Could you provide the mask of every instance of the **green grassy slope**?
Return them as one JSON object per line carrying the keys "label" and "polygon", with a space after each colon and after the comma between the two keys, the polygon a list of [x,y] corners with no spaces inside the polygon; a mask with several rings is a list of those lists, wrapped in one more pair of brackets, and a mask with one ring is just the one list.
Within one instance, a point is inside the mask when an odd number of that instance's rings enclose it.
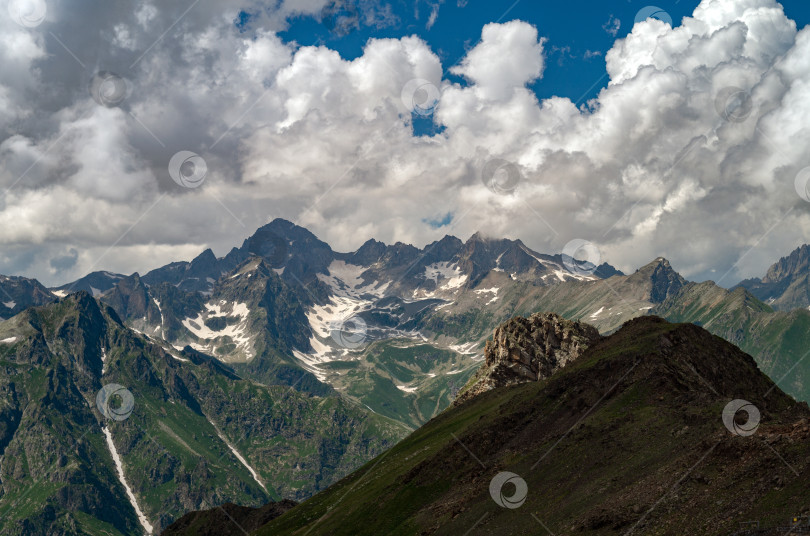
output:
{"label": "green grassy slope", "polygon": [[[810,450],[807,405],[798,405],[757,370],[754,360],[726,342],[693,325],[673,325],[654,318],[637,319],[587,351],[580,360],[545,381],[490,391],[456,408],[450,408],[377,459],[257,531],[256,535],[317,534],[343,535],[480,534],[545,534],[542,524],[555,534],[623,534],[633,529],[635,534],[729,534],[741,520],[758,519],[764,522],[780,520],[800,511],[810,498],[806,483]],[[731,435],[721,421],[722,408],[733,398],[747,398],[762,411],[762,423],[753,437]],[[529,488],[525,503],[518,509],[497,506],[489,494],[490,481],[502,470],[522,476]]]}
{"label": "green grassy slope", "polygon": [[677,294],[652,310],[656,314],[675,322],[693,322],[722,337],[754,356],[761,369],[767,374],[784,390],[799,400],[810,400],[810,311],[799,309],[787,312],[775,311],[742,288],[729,292],[709,282],[697,284],[690,283]]}

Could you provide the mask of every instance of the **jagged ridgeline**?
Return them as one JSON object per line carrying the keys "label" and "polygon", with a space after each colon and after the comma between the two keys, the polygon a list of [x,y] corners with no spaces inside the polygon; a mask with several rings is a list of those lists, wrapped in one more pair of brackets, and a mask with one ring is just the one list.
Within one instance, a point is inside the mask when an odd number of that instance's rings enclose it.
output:
{"label": "jagged ridgeline", "polygon": [[256,506],[283,498],[301,499],[339,479],[360,464],[394,444],[406,432],[402,426],[337,396],[315,396],[282,386],[268,386],[242,379],[223,363],[197,352],[177,350],[128,329],[112,308],[102,304],[83,291],[44,306],[31,308],[0,325],[0,531],[4,535],[142,534],[148,528],[156,534],[187,511],[231,502]]}
{"label": "jagged ridgeline", "polygon": [[[268,223],[222,258],[207,250],[190,262],[175,262],[141,276],[97,272],[53,291],[58,295],[84,287],[112,306],[127,325],[179,348],[189,347],[227,363],[242,375],[263,383],[295,386],[296,390],[322,395],[336,392],[414,429],[445,408],[483,362],[485,341],[499,324],[516,315],[528,316],[539,311],[553,311],[570,320],[583,320],[607,335],[632,318],[652,313],[677,322],[694,322],[734,343],[755,357],[763,370],[800,401],[810,399],[810,361],[803,359],[810,345],[810,293],[807,284],[809,249],[804,246],[774,265],[760,284],[750,281],[729,292],[711,282],[692,283],[681,277],[663,257],[626,276],[607,264],[573,269],[563,256],[537,253],[518,240],[490,238],[478,233],[464,241],[449,235],[420,249],[403,243],[388,245],[370,239],[354,252],[338,253],[307,230],[281,219]],[[33,291],[28,297],[18,289],[17,311],[46,297]],[[346,323],[360,327],[357,340],[338,336]],[[756,297],[771,300],[772,307]]]}
{"label": "jagged ridgeline", "polygon": [[594,280],[618,273],[605,263],[593,274],[571,273],[560,255],[542,255],[518,241],[487,238],[478,233],[464,242],[450,235],[421,249],[405,244],[387,245],[371,239],[352,253],[337,253],[308,230],[278,219],[259,229],[240,246],[219,259],[208,249],[190,262],[175,262],[142,275],[123,276],[100,271],[53,290],[58,296],[83,287],[111,306],[128,326],[179,349],[194,350],[221,360],[241,375],[265,384],[287,385],[299,391],[326,397],[338,393],[377,413],[415,429],[448,406],[480,364],[484,341],[494,325],[512,315],[516,300],[526,291],[565,282]]}

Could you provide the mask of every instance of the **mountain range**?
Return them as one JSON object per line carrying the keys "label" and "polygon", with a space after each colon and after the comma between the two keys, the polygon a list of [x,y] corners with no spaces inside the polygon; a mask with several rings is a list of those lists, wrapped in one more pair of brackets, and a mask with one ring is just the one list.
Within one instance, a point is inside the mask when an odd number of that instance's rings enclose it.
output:
{"label": "mountain range", "polygon": [[[673,321],[697,324],[748,352],[780,388],[800,401],[810,399],[810,360],[804,360],[810,341],[810,301],[800,296],[808,270],[806,245],[772,267],[765,278],[727,290],[711,282],[695,283],[683,279],[663,257],[627,275],[606,264],[584,267],[567,257],[537,253],[518,240],[494,239],[476,233],[465,242],[450,235],[421,249],[402,243],[387,245],[371,239],[353,253],[338,253],[307,230],[284,220],[273,220],[221,258],[208,249],[191,261],[175,262],[142,275],[96,272],[54,289],[22,277],[0,277],[0,318],[0,386],[7,401],[0,423],[0,529],[5,534],[75,534],[136,534],[150,526],[155,534],[186,512],[231,502],[247,507],[283,499],[301,501],[324,489],[435,418],[458,398],[460,404],[483,388],[477,382],[487,370],[487,340],[499,326],[513,317],[551,310],[567,321],[595,327],[588,339],[612,334],[635,317],[654,315]],[[107,385],[118,385],[132,393],[135,411],[122,421],[108,418],[95,402]],[[91,482],[123,502],[118,510],[102,508],[108,497],[84,493],[81,482]],[[54,428],[43,432],[42,416]]]}
{"label": "mountain range", "polygon": [[810,304],[810,246],[803,245],[771,266],[764,277],[744,280],[738,286],[746,289],[759,299],[778,310],[789,310],[799,308],[807,308]]}
{"label": "mountain range", "polygon": [[[467,393],[483,382],[487,386],[435,418],[394,447],[308,501],[271,517],[262,527],[251,526],[251,535],[410,535],[503,534],[664,535],[799,534],[807,528],[810,493],[805,485],[810,467],[810,408],[784,393],[758,369],[752,357],[694,324],[672,324],[652,315],[633,319],[609,337],[599,337],[593,327],[545,314],[511,320],[501,326],[487,350],[490,372],[470,383]],[[166,532],[173,536],[242,534],[238,519],[226,519],[218,509],[187,516],[202,531],[184,530],[180,521]],[[498,367],[516,371],[525,365],[526,356],[542,371],[524,376],[522,381],[506,378]]]}
{"label": "mountain range", "polygon": [[217,360],[194,351],[180,351],[127,328],[112,308],[79,291],[48,305],[30,308],[0,325],[0,339],[5,347],[0,358],[0,391],[4,405],[0,409],[0,513],[0,531],[4,534],[137,534],[162,528],[188,510],[231,500],[254,506],[285,497],[302,498],[338,479],[363,461],[393,445],[405,432],[402,426],[339,397],[315,397],[281,386],[269,386],[243,379]]}

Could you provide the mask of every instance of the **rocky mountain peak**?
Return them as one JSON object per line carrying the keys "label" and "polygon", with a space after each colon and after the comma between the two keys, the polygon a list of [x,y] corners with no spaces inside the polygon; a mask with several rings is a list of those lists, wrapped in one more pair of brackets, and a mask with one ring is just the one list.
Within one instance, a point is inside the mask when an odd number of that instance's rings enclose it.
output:
{"label": "rocky mountain peak", "polygon": [[355,252],[349,256],[349,261],[353,264],[358,264],[362,266],[368,266],[378,261],[385,254],[387,247],[385,243],[373,239],[369,239]]}
{"label": "rocky mountain peak", "polygon": [[500,387],[541,380],[549,377],[558,370],[576,359],[589,347],[601,339],[597,329],[583,322],[567,320],[554,313],[536,313],[529,317],[515,317],[496,328],[492,339],[487,342],[485,348],[485,363],[472,379],[469,387],[456,400],[457,404],[470,399],[481,393]]}
{"label": "rocky mountain peak", "polygon": [[198,268],[209,267],[215,267],[217,262],[217,258],[213,252],[210,248],[208,248],[195,258],[191,261],[191,265],[192,269]]}
{"label": "rocky mountain peak", "polygon": [[484,234],[480,231],[476,231],[467,241],[467,243],[482,242],[487,242],[488,240]]}
{"label": "rocky mountain peak", "polygon": [[450,235],[446,235],[437,241],[427,244],[420,252],[420,264],[428,264],[436,262],[448,262],[456,258],[461,250],[464,244],[461,240],[454,236]]}
{"label": "rocky mountain peak", "polygon": [[653,271],[658,270],[670,270],[674,271],[669,261],[664,257],[657,257],[657,258],[637,270],[637,273],[644,273]]}
{"label": "rocky mountain peak", "polygon": [[594,272],[594,274],[604,279],[617,275],[621,276],[625,275],[622,271],[617,269],[611,265],[607,263],[603,263],[598,266]]}
{"label": "rocky mountain peak", "polygon": [[810,245],[802,245],[791,253],[789,256],[782,258],[770,267],[761,283],[777,283],[783,280],[799,274],[804,274],[810,271]]}
{"label": "rocky mountain peak", "polygon": [[669,261],[663,257],[659,257],[637,271],[628,279],[645,284],[651,283],[650,294],[650,301],[653,303],[661,303],[668,297],[675,294],[687,283],[685,279],[673,269]]}
{"label": "rocky mountain peak", "polygon": [[147,317],[150,307],[150,298],[148,289],[137,272],[123,278],[117,283],[115,287],[101,298],[113,309],[120,318],[140,317]]}
{"label": "rocky mountain peak", "polygon": [[810,245],[802,245],[772,265],[763,278],[754,278],[741,281],[737,286],[745,288],[758,299],[763,301],[776,310],[787,311],[800,308],[804,309],[810,306]]}
{"label": "rocky mountain peak", "polygon": [[253,239],[254,241],[258,240],[259,242],[268,237],[280,237],[289,242],[298,241],[309,243],[322,247],[324,246],[329,247],[326,243],[318,239],[312,232],[307,229],[282,218],[277,218],[272,221],[259,228],[249,240]]}

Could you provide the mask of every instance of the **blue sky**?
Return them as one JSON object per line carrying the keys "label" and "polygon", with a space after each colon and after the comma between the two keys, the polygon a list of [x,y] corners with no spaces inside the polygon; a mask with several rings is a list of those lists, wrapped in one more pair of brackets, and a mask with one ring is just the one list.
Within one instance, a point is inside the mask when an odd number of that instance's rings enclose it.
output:
{"label": "blue sky", "polygon": [[[544,76],[531,87],[539,97],[562,96],[581,104],[594,97],[607,83],[604,56],[616,39],[625,37],[631,30],[636,16],[640,10],[650,5],[646,0],[613,2],[573,0],[558,2],[535,0],[519,0],[514,3],[477,0],[451,0],[440,3],[421,0],[416,2],[392,1],[394,19],[375,25],[359,23],[343,31],[334,31],[329,27],[332,20],[351,21],[354,5],[367,4],[363,1],[347,0],[334,17],[325,16],[326,24],[310,16],[291,19],[289,30],[280,34],[286,41],[294,41],[301,45],[323,44],[339,52],[344,59],[353,59],[362,55],[363,48],[369,38],[395,38],[414,34],[425,40],[440,58],[445,70],[459,62],[470,48],[480,40],[482,26],[491,22],[503,22],[515,19],[527,21],[538,28],[539,35],[547,39],[545,46],[547,60]],[[695,0],[658,1],[655,5],[665,11],[677,26],[684,16],[690,16],[699,2]],[[795,20],[800,30],[810,21],[810,3],[806,0],[783,0],[782,4],[788,17]],[[438,9],[434,23],[427,28],[432,11]],[[463,83],[461,78],[445,72],[446,78]]]}

